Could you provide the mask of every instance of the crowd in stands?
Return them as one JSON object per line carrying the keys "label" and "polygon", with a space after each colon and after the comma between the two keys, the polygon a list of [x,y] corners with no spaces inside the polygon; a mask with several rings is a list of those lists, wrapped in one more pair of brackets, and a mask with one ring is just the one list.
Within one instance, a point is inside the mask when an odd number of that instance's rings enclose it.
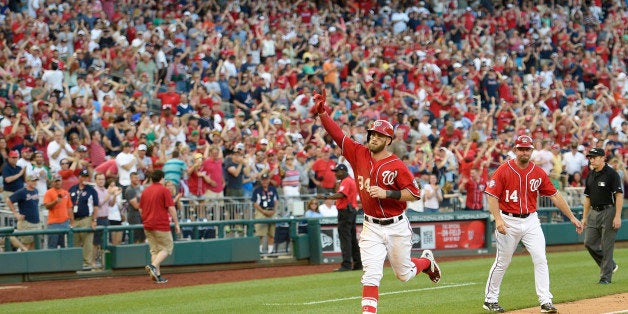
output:
{"label": "crowd in stands", "polygon": [[[446,193],[481,191],[491,171],[508,158],[515,138],[526,133],[536,141],[535,162],[548,172],[558,187],[581,186],[588,170],[585,152],[592,147],[602,147],[618,169],[624,171],[628,149],[628,68],[628,12],[626,3],[618,0],[490,1],[379,1],[375,0],[317,1],[240,1],[8,0],[0,8],[0,161],[6,166],[11,155],[19,154],[18,166],[26,168],[24,176],[42,168],[47,170],[37,186],[42,197],[55,173],[61,175],[66,190],[78,183],[83,170],[92,178],[101,173],[125,190],[137,174],[140,186],[146,184],[151,170],[162,169],[175,195],[202,203],[207,198],[236,197],[250,198],[261,175],[268,174],[281,195],[290,196],[332,192],[335,184],[334,165],[346,162],[313,113],[313,93],[326,90],[333,117],[354,140],[364,143],[369,123],[377,119],[389,120],[397,129],[390,150],[404,160],[423,186]],[[479,209],[473,201],[466,203],[468,209]]]}

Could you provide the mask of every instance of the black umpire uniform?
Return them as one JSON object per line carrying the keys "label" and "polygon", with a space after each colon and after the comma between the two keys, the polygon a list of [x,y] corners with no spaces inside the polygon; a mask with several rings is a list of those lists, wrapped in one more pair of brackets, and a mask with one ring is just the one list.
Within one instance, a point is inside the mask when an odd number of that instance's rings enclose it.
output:
{"label": "black umpire uniform", "polygon": [[[612,224],[618,210],[621,216],[623,201],[623,185],[619,174],[604,161],[605,153],[603,149],[593,147],[586,156],[590,161],[591,170],[587,176],[584,193],[585,197],[583,208],[583,222],[585,226],[585,233],[584,244],[590,254],[600,268],[600,284],[610,284],[613,272],[617,269],[617,265],[613,259],[614,244],[618,229]],[[593,160],[600,157],[600,160]]]}

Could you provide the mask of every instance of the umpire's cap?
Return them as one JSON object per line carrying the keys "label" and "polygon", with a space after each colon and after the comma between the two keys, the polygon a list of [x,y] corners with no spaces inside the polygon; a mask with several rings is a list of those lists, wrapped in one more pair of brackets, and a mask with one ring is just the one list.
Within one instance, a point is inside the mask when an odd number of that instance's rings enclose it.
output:
{"label": "umpire's cap", "polygon": [[347,172],[348,170],[347,166],[344,164],[339,164],[333,169],[331,170],[335,172],[338,171],[343,171]]}
{"label": "umpire's cap", "polygon": [[605,156],[605,152],[603,149],[597,148],[593,148],[587,153],[586,157],[588,158],[592,157]]}
{"label": "umpire's cap", "polygon": [[522,135],[517,138],[515,142],[515,148],[534,148],[533,143],[533,142],[530,136],[524,135]]}

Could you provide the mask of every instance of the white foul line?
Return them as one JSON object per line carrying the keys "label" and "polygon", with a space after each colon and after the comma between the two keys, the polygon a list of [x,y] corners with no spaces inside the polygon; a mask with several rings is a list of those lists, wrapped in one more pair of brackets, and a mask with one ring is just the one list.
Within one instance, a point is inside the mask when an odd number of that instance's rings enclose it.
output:
{"label": "white foul line", "polygon": [[0,286],[0,290],[4,290],[19,289],[25,289],[29,287],[24,286]]}
{"label": "white foul line", "polygon": [[[332,299],[326,300],[305,302],[301,303],[265,303],[264,306],[283,306],[287,305],[291,306],[304,305],[312,305],[325,303],[340,302],[350,300],[362,299],[361,295],[356,297],[352,297]],[[474,285],[477,283],[462,283],[458,284],[442,285],[434,287],[396,291],[380,293],[380,296],[408,293],[420,291],[433,290],[466,286]]]}

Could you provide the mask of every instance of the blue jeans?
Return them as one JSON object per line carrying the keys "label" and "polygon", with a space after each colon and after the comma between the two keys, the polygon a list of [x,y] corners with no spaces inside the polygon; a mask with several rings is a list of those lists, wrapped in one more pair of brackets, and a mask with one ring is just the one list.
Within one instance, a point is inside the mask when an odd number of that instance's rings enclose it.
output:
{"label": "blue jeans", "polygon": [[434,208],[424,207],[424,212],[429,213],[435,213],[439,212],[439,209],[438,208]]}
{"label": "blue jeans", "polygon": [[[48,235],[48,249],[64,248],[65,246],[65,234],[60,233],[58,234],[52,234]],[[47,228],[50,229],[69,229],[70,227],[69,221],[67,221],[63,223],[58,223],[48,224]]]}

